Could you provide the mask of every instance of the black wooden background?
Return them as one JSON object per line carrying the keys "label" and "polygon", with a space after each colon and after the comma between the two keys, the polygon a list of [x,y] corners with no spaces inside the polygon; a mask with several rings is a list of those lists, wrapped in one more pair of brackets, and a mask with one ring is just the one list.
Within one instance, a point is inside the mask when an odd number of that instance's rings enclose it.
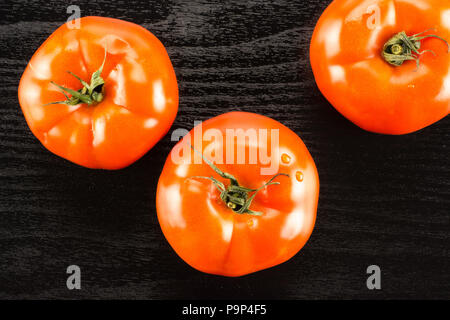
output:
{"label": "black wooden background", "polygon": [[[0,298],[131,298],[154,299],[227,298],[324,299],[450,298],[450,266],[449,157],[450,119],[445,119],[418,133],[398,137],[377,135],[362,131],[338,114],[322,96],[316,87],[309,63],[309,43],[315,23],[330,0],[231,1],[213,0],[177,1],[17,1],[0,2],[0,159]],[[51,154],[40,144],[27,127],[17,99],[18,82],[30,57],[43,41],[67,19],[66,7],[71,4],[79,4],[83,16],[96,15],[120,18],[142,25],[156,35],[166,46],[176,71],[180,90],[180,111],[172,128],[192,128],[194,120],[204,120],[231,110],[242,110],[260,113],[276,119],[294,130],[304,141],[315,159],[321,181],[321,188],[317,223],[311,238],[303,250],[291,260],[277,267],[240,278],[227,278],[200,273],[185,264],[168,245],[159,227],[155,210],[155,196],[157,181],[166,157],[173,146],[169,134],[140,160],[126,169],[110,172],[82,168]],[[382,291],[369,291],[366,287],[366,268],[374,263],[382,269]],[[70,291],[66,288],[66,267],[72,264],[80,265],[82,273],[82,289]]]}

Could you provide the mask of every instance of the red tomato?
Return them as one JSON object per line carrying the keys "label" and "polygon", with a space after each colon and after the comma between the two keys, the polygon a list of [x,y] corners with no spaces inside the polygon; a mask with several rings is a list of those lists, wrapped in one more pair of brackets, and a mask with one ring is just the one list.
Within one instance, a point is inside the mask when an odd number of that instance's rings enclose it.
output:
{"label": "red tomato", "polygon": [[365,130],[385,134],[404,134],[416,131],[432,124],[448,115],[450,108],[450,54],[445,40],[450,40],[450,2],[439,0],[335,0],[325,11],[317,23],[311,42],[310,52],[311,64],[318,87],[331,104],[348,119]]}
{"label": "red tomato", "polygon": [[77,164],[91,168],[117,169],[127,166],[141,157],[161,139],[169,129],[175,118],[178,107],[178,90],[176,78],[172,65],[164,47],[157,38],[145,29],[135,24],[115,19],[99,17],[84,17],[79,20],[80,29],[71,29],[67,23],[57,29],[41,46],[32,57],[21,79],[19,87],[19,101],[30,129],[43,145],[52,152]]}
{"label": "red tomato", "polygon": [[[256,114],[241,112],[230,112],[211,119],[201,125],[202,134],[198,134],[200,126],[196,127],[176,145],[168,157],[159,180],[156,201],[158,217],[164,235],[177,254],[191,266],[203,272],[228,276],[240,276],[277,265],[291,258],[304,246],[311,234],[315,223],[319,189],[319,178],[313,159],[302,141],[295,133],[275,120]],[[202,160],[200,154],[211,163]],[[267,159],[262,155],[271,155]],[[266,133],[267,141],[263,140]],[[190,145],[197,151],[191,150]]]}

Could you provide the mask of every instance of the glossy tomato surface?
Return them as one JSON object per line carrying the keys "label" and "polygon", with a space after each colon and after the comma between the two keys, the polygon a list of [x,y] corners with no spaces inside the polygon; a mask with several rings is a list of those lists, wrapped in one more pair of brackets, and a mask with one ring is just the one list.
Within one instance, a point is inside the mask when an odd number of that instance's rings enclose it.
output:
{"label": "glossy tomato surface", "polygon": [[[319,192],[319,180],[314,161],[301,139],[292,131],[277,121],[261,115],[242,112],[230,112],[203,122],[201,128],[202,134],[198,134],[200,126],[196,127],[176,145],[167,159],[158,183],[156,204],[158,217],[163,233],[172,247],[183,260],[196,269],[208,273],[229,276],[240,276],[277,265],[291,258],[304,246],[311,234],[315,223]],[[257,193],[249,208],[260,213],[262,215],[242,214],[236,213],[221,199],[219,191],[212,181],[195,176],[212,177],[228,186],[230,182],[219,175],[204,161],[195,161],[200,152],[221,170],[234,176],[243,187],[254,189],[261,187],[275,175],[281,172],[290,176],[280,175],[274,179],[280,184],[267,186]],[[242,137],[251,132],[258,132],[258,140]],[[251,155],[271,155],[270,161],[260,156],[251,159]],[[267,143],[261,138],[267,133]],[[198,153],[189,148],[191,144]],[[262,168],[271,169],[263,173]],[[241,153],[237,150],[245,150],[245,154]],[[236,134],[230,136],[230,130]]]}
{"label": "glossy tomato surface", "polygon": [[[145,29],[135,24],[117,19],[98,17],[84,17],[79,20],[80,28],[71,28],[72,24],[64,24],[53,33],[41,46],[32,57],[21,79],[19,87],[19,101],[30,129],[46,148],[58,155],[80,165],[91,168],[118,169],[126,166],[137,160],[158,142],[167,132],[174,120],[178,109],[178,89],[175,73],[165,48],[157,38]],[[66,71],[70,71],[88,83],[93,73],[100,68],[105,58],[105,64],[101,75],[104,80],[104,99],[94,106],[83,103],[77,105],[55,104],[46,104],[66,100],[60,89],[52,82],[70,89],[79,90],[82,86],[79,80]]]}
{"label": "glossy tomato surface", "polygon": [[426,38],[421,41],[419,51],[423,53],[420,58],[420,64],[418,68],[415,61],[407,61],[401,66],[390,65],[382,57],[383,45],[393,36],[403,31],[409,36],[426,31],[426,35],[436,35],[450,41],[450,1],[431,0],[334,0],[319,19],[312,38],[310,49],[311,64],[318,87],[331,104],[348,119],[365,130],[385,134],[404,134],[416,131],[432,124],[448,115],[450,108],[450,56],[446,42],[435,38]]}

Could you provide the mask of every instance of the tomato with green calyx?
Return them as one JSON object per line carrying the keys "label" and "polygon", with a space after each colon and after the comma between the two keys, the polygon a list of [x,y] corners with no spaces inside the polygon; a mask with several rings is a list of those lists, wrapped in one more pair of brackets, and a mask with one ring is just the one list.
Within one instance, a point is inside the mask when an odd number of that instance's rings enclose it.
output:
{"label": "tomato with green calyx", "polygon": [[450,110],[450,58],[448,41],[450,40],[450,2],[438,0],[334,0],[321,16],[317,24],[311,41],[310,52],[311,64],[318,87],[331,104],[343,115],[358,126],[371,132],[395,135],[411,133],[428,126],[447,116]]}
{"label": "tomato with green calyx", "polygon": [[[19,101],[28,124],[33,133],[48,150],[70,161],[89,168],[120,169],[136,161],[150,149],[166,134],[174,120],[178,109],[178,89],[175,73],[165,48],[155,36],[145,29],[135,24],[117,19],[98,17],[84,17],[70,24],[66,23],[56,30],[41,46],[32,57],[22,76],[18,91]],[[78,24],[80,28],[72,28]]]}
{"label": "tomato with green calyx", "polygon": [[305,245],[311,234],[315,223],[319,192],[319,178],[313,159],[301,139],[292,131],[275,120],[257,114],[241,112],[230,112],[208,120],[197,126],[175,146],[168,157],[158,182],[156,202],[158,217],[164,235],[177,254],[192,267],[207,273],[229,276],[240,276],[277,265],[291,258]]}

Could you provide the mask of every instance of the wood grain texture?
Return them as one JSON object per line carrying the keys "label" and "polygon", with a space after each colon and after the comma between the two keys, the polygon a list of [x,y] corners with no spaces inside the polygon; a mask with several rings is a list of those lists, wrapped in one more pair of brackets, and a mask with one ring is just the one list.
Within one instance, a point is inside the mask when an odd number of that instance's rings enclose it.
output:
{"label": "wood grain texture", "polygon": [[[241,1],[198,0],[190,1],[77,1],[83,14],[115,17],[139,23],[156,35],[166,45],[176,71],[180,89],[180,110],[173,128],[192,128],[194,120],[204,120],[231,110],[253,111],[272,117],[294,130],[304,141],[315,159],[321,181],[321,188],[317,224],[310,241],[298,255],[280,266],[237,279],[206,275],[194,270],[179,259],[163,237],[156,218],[155,197],[157,181],[166,157],[173,145],[169,135],[139,161],[124,170],[109,172],[81,168],[55,156],[43,148],[27,127],[17,99],[17,85],[27,62],[38,47],[67,17],[66,11],[69,1],[26,1],[14,0],[0,3],[0,97],[0,298],[120,298],[138,299],[214,298],[337,299],[436,298],[450,299],[450,233],[449,154],[450,122],[449,117],[415,134],[397,137],[377,135],[360,130],[337,113],[317,90],[309,64],[308,47],[315,22],[330,1],[319,0]],[[372,264],[380,265],[383,274],[381,291],[369,291],[366,287],[366,267]],[[76,264],[82,268],[82,291],[66,290],[66,266]]]}

